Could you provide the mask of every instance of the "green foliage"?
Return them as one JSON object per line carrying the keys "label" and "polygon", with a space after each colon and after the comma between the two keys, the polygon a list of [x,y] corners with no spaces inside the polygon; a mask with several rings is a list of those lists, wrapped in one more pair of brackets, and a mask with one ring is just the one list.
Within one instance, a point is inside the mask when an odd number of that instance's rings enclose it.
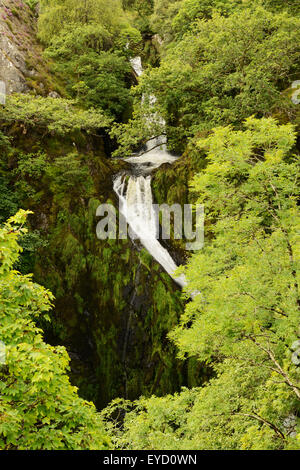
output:
{"label": "green foliage", "polygon": [[33,12],[37,6],[39,2],[39,0],[25,0],[25,2],[29,7]]}
{"label": "green foliage", "polygon": [[50,44],[55,37],[65,30],[66,26],[73,25],[84,25],[88,26],[97,24],[100,30],[98,35],[103,34],[112,38],[117,35],[121,24],[126,25],[126,18],[122,9],[121,0],[46,0],[42,0],[41,5],[41,13],[39,17],[39,36],[44,42]]}
{"label": "green foliage", "polygon": [[10,184],[10,180],[5,161],[8,155],[11,151],[11,144],[9,139],[4,133],[0,131],[0,222],[3,222],[17,211],[17,198]]}
{"label": "green foliage", "polygon": [[0,176],[0,222],[2,222],[8,218],[11,215],[17,211],[17,200],[16,195],[13,190],[10,186],[10,182],[8,176]]}
{"label": "green foliage", "polygon": [[42,4],[42,11],[39,21],[39,36],[47,45],[46,55],[55,61],[54,68],[66,83],[66,89],[71,97],[76,96],[84,107],[95,106],[108,111],[111,115],[120,119],[131,105],[131,100],[129,89],[133,78],[128,58],[138,52],[142,37],[138,30],[132,26],[123,9],[119,0],[106,0],[81,0],[77,3],[72,0],[58,1],[47,1]]}
{"label": "green foliage", "polygon": [[39,1],[39,0],[25,0],[26,5],[28,5],[31,11],[32,10],[34,13],[36,10],[37,5],[38,7]]}
{"label": "green foliage", "polygon": [[27,231],[23,228],[27,212],[21,211],[0,228],[0,337],[6,347],[6,359],[5,364],[0,365],[0,410],[1,414],[0,431],[0,448],[25,450],[32,449],[107,449],[110,443],[105,436],[102,423],[93,405],[78,398],[76,388],[72,387],[66,374],[69,362],[68,355],[63,347],[51,347],[44,342],[40,331],[35,325],[34,321],[41,316],[47,316],[53,297],[51,293],[33,282],[30,275],[23,276],[12,268],[19,257],[21,248],[18,244],[18,237]]}
{"label": "green foliage", "polygon": [[128,9],[133,9],[138,12],[140,16],[143,16],[148,15],[153,11],[153,7],[155,2],[155,0],[122,0],[123,7],[125,10]]}
{"label": "green foliage", "polygon": [[195,22],[200,19],[211,19],[215,11],[223,15],[228,15],[243,4],[243,0],[155,0],[154,12],[151,19],[153,30],[158,33],[165,42],[168,43],[183,36],[187,31],[192,30],[195,25]]}
{"label": "green foliage", "polygon": [[88,132],[94,132],[98,129],[107,127],[111,124],[111,119],[98,110],[91,109],[85,110],[75,107],[75,102],[68,100],[57,98],[51,98],[35,97],[28,95],[15,94],[9,96],[5,107],[1,107],[0,112],[0,121],[5,125],[14,123],[18,123],[24,130],[31,128],[44,129],[59,134],[65,134],[79,130],[85,130]]}
{"label": "green foliage", "polygon": [[173,22],[174,18],[178,12],[182,4],[182,0],[155,0],[154,5],[154,9],[153,13],[151,17],[151,26],[154,32],[159,34],[162,39],[166,42],[170,42],[174,37]]}
{"label": "green foliage", "polygon": [[287,11],[295,15],[299,15],[300,11],[300,7],[298,2],[296,2],[293,0],[262,0],[263,5],[272,10],[276,12],[277,11]]}
{"label": "green foliage", "polygon": [[[292,360],[293,344],[299,337],[299,218],[297,207],[299,173],[295,129],[288,121],[297,122],[297,110],[291,101],[289,86],[297,77],[299,62],[299,23],[297,2],[277,0],[41,0],[38,36],[46,47],[45,55],[65,88],[61,94],[73,100],[11,95],[0,109],[0,121],[5,134],[0,131],[0,223],[22,207],[36,211],[30,220],[34,230],[26,234],[23,228],[26,214],[23,210],[0,228],[0,339],[7,345],[6,365],[0,365],[0,449],[101,449],[110,447],[107,431],[117,449],[300,449],[299,368]],[[107,129],[120,146],[113,155],[127,156],[153,136],[167,131],[170,147],[185,154],[175,165],[158,169],[153,176],[153,193],[158,202],[202,203],[206,209],[206,246],[201,252],[193,254],[184,270],[191,290],[199,294],[185,305],[169,277],[145,250],[134,250],[129,242],[99,241],[95,235],[95,214],[98,204],[116,201],[111,186],[112,176],[125,167],[121,161],[108,160],[98,129]],[[80,393],[101,407],[110,397],[142,398],[134,402],[116,400],[103,413],[108,431],[92,405],[78,398],[77,390],[70,385],[67,372],[80,387]],[[131,94],[130,88],[136,81],[128,59],[142,54],[143,62],[161,66],[146,71]],[[46,345],[38,324],[55,343],[72,345],[72,372],[65,348]],[[52,294],[32,281],[31,273],[56,294],[56,306],[49,322]],[[33,12],[38,2],[27,0]],[[152,394],[175,393],[161,397],[148,397]],[[203,388],[180,389],[182,384]],[[173,245],[184,256],[181,243]],[[284,125],[269,117],[276,115]],[[178,360],[173,355],[177,346]]]}
{"label": "green foliage", "polygon": [[193,0],[186,0],[181,3],[178,13],[173,20],[173,27],[175,35],[182,37],[188,30],[192,29],[195,22],[199,19],[211,19],[215,11],[223,15],[227,16],[244,2],[241,0]]}
{"label": "green foliage", "polygon": [[123,0],[122,3],[125,11],[130,14],[132,22],[135,28],[136,28],[140,31],[144,38],[152,34],[150,23],[150,17],[153,12],[154,4],[154,0]]}
{"label": "green foliage", "polygon": [[48,245],[47,241],[41,234],[40,230],[35,230],[24,234],[20,239],[19,243],[21,247],[21,255],[19,259],[15,265],[15,268],[23,274],[31,274],[34,270],[37,254],[40,249],[45,249]]}
{"label": "green foliage", "polygon": [[[39,151],[28,154],[14,148],[11,148],[10,152],[6,155],[2,155],[0,162],[3,169],[3,176],[0,184],[3,188],[0,198],[1,214],[2,221],[16,213],[20,204],[29,208],[33,202],[38,202],[41,194],[41,184],[43,177],[48,165],[47,156],[44,152]],[[30,269],[32,270],[32,264]]]}
{"label": "green foliage", "polygon": [[149,103],[149,99],[144,96],[144,100],[135,107],[132,118],[126,123],[116,123],[111,127],[110,135],[118,141],[118,148],[114,151],[113,156],[120,157],[130,156],[134,150],[137,150],[151,138],[154,136],[158,136],[165,132],[165,129],[160,120],[153,120],[153,107]]}
{"label": "green foliage", "polygon": [[25,154],[21,152],[18,153],[18,166],[14,172],[22,177],[27,176],[33,178],[40,178],[45,170],[46,164],[47,155],[41,151],[37,153]]}
{"label": "green foliage", "polygon": [[240,124],[248,116],[254,114],[258,117],[264,116],[279,109],[291,112],[293,106],[290,99],[281,94],[282,90],[289,86],[299,63],[299,52],[297,46],[299,39],[299,19],[282,14],[273,14],[261,8],[236,10],[228,18],[215,14],[211,20],[199,20],[190,32],[179,41],[168,48],[159,68],[151,70],[142,77],[137,93],[149,96],[154,93],[158,100],[154,108],[166,121],[170,145],[177,150],[183,150],[187,137],[201,131],[209,129],[215,125]]}
{"label": "green foliage", "polygon": [[253,6],[262,6],[276,13],[286,11],[295,15],[299,14],[299,8],[298,3],[291,0],[212,0],[154,0],[154,11],[151,17],[151,26],[154,32],[159,34],[165,43],[169,43],[184,36],[189,31],[193,30],[196,22],[200,19],[211,19],[214,13],[218,13],[224,16],[230,16],[234,11],[239,10],[246,9]]}
{"label": "green foliage", "polygon": [[0,148],[1,152],[3,152],[7,151],[10,147],[10,142],[8,137],[1,131],[0,132]]}
{"label": "green foliage", "polygon": [[63,205],[67,206],[70,198],[78,197],[84,195],[85,198],[89,197],[93,189],[93,183],[88,168],[82,161],[76,153],[58,157],[55,161],[47,170],[46,176],[50,181],[50,188],[55,198],[56,199],[60,199]]}
{"label": "green foliage", "polygon": [[131,107],[132,100],[128,86],[130,82],[131,67],[127,58],[116,53],[103,51],[99,53],[92,52],[80,55],[74,55],[74,60],[70,59],[67,66],[71,75],[76,69],[76,76],[74,81],[71,81],[67,88],[70,94],[76,94],[77,99],[87,107],[100,107],[109,113],[113,116],[121,116],[124,111]]}
{"label": "green foliage", "polygon": [[216,377],[201,389],[185,390],[180,395],[138,400],[126,415],[122,430],[117,427],[113,432],[116,445],[121,447],[147,449],[298,449],[300,445],[299,398],[300,371],[292,361],[292,343],[300,337],[299,322],[299,216],[297,206],[299,166],[291,152],[297,137],[291,124],[279,126],[275,120],[249,118],[245,123],[245,131],[235,131],[230,127],[216,128],[209,138],[199,141],[199,147],[207,151],[208,167],[193,179],[192,188],[198,195],[198,202],[206,206],[206,247],[193,255],[185,271],[189,284],[188,289],[200,293],[187,305],[178,327],[169,335],[179,348],[180,357],[194,356],[214,367]]}

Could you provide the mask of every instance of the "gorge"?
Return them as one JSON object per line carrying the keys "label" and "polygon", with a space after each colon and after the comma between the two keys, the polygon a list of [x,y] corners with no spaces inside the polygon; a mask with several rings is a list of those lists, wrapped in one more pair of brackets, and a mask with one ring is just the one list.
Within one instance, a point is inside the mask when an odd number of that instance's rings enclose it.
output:
{"label": "gorge", "polygon": [[274,0],[0,0],[0,450],[158,450],[299,450],[300,437],[299,376],[299,131],[300,127],[299,74],[300,9],[294,1]]}

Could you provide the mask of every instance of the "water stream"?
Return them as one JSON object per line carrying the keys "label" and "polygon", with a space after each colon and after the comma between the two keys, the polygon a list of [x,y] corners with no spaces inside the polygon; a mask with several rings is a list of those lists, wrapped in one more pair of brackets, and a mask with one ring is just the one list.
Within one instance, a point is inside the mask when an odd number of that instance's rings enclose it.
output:
{"label": "water stream", "polygon": [[[158,234],[157,217],[153,205],[153,198],[151,184],[151,172],[160,166],[165,163],[173,163],[178,159],[167,151],[166,138],[164,135],[151,139],[147,142],[145,151],[139,156],[135,156],[124,159],[133,166],[133,174],[119,174],[114,181],[114,190],[119,197],[120,205],[120,211],[125,218],[130,228],[130,235],[132,239],[138,238],[142,244],[147,250],[174,280],[178,284],[182,287],[186,285],[185,275],[175,276],[177,266],[169,253],[161,244],[158,239]],[[143,70],[140,57],[136,57],[130,61],[138,77],[142,74]],[[151,99],[155,100],[155,96]]]}

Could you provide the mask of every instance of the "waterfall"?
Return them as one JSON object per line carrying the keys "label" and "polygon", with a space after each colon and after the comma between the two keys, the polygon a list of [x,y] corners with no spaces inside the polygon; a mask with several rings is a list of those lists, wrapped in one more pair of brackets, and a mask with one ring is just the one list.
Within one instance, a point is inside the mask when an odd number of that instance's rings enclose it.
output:
{"label": "waterfall", "polygon": [[134,171],[141,174],[149,174],[155,169],[156,169],[165,163],[174,163],[178,158],[172,155],[167,151],[164,136],[162,136],[157,138],[149,140],[146,145],[146,148],[140,156],[136,156],[130,157],[125,159],[125,161],[133,165]]}
{"label": "waterfall", "polygon": [[152,203],[151,176],[145,177],[141,176],[137,177],[130,177],[126,188],[126,180],[121,175],[114,181],[114,188],[120,199],[120,209],[130,226],[131,230],[132,238],[152,239],[157,238],[156,215]]}
{"label": "waterfall", "polygon": [[147,250],[174,280],[178,284],[183,288],[186,284],[185,275],[175,277],[174,273],[177,267],[174,261],[166,249],[162,246],[157,238],[158,234],[157,218],[153,206],[153,200],[151,184],[151,176],[129,176],[128,182],[126,182],[126,175],[119,175],[114,182],[114,189],[118,196],[120,201],[120,211],[125,218],[130,228],[129,233],[132,239],[138,238],[142,244]]}
{"label": "waterfall", "polygon": [[130,59],[130,61],[131,65],[135,72],[137,76],[138,76],[142,75],[143,71],[142,60],[141,62],[141,57],[137,56],[137,57]]}
{"label": "waterfall", "polygon": [[[178,158],[173,156],[167,151],[167,139],[164,135],[151,139],[147,142],[145,151],[139,156],[131,157],[124,159],[133,166],[133,175],[125,174],[118,175],[114,182],[114,190],[119,197],[120,205],[120,211],[125,218],[130,228],[129,234],[132,239],[139,239],[141,243],[146,249],[174,280],[178,284],[182,287],[186,286],[186,280],[184,275],[178,276],[174,276],[177,266],[168,252],[160,243],[158,239],[158,230],[156,213],[153,207],[153,199],[151,183],[151,172],[160,166],[164,163],[174,163]],[[142,65],[140,57],[134,57],[130,62],[138,77],[143,73]],[[154,115],[150,118],[165,124],[160,116]],[[155,96],[151,96],[150,100],[153,104],[156,100]]]}

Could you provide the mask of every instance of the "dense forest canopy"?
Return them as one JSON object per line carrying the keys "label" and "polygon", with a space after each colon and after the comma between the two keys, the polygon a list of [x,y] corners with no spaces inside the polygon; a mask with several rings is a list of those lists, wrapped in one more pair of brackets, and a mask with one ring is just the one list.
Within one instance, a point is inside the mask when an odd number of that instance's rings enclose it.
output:
{"label": "dense forest canopy", "polygon": [[[157,105],[160,112],[167,122],[170,145],[182,151],[186,142],[186,138],[194,135],[198,132],[209,129],[215,125],[232,123],[238,126],[242,121],[251,115],[262,116],[292,111],[292,104],[290,98],[281,93],[291,85],[292,77],[296,77],[298,64],[299,18],[291,17],[283,13],[273,14],[259,6],[235,10],[229,17],[215,13],[209,20],[201,18],[192,25],[187,17],[185,21],[189,28],[184,35],[171,42],[164,54],[159,68],[152,69],[143,78],[139,86],[136,107],[140,107],[140,93],[154,92],[158,100]],[[131,143],[129,139],[131,130],[133,142],[138,124],[134,122],[121,127],[120,140],[125,146]],[[136,110],[137,122],[141,117],[141,112]],[[127,141],[123,142],[126,131],[129,127]]]}
{"label": "dense forest canopy", "polygon": [[[36,24],[35,43],[42,56],[26,58],[28,90],[10,93],[0,109],[0,346],[5,344],[5,359],[0,355],[0,449],[57,449],[288,450],[300,448],[300,404],[299,195],[299,147],[300,105],[292,97],[300,82],[300,9],[297,2],[282,0],[28,0],[25,7],[7,0],[2,20],[12,33],[8,40],[16,41],[13,21],[20,21],[29,15]],[[182,243],[171,239],[172,250],[184,263],[177,273],[184,273],[188,283],[182,294],[147,252],[126,241],[96,241],[95,212],[100,203],[116,204],[112,180],[127,165],[120,158],[136,152],[153,136],[167,135],[168,149],[180,157],[173,166],[164,165],[153,174],[153,190],[156,202],[205,205],[205,245],[202,250],[187,254]],[[140,56],[145,70],[140,78],[133,70],[131,59]]]}

